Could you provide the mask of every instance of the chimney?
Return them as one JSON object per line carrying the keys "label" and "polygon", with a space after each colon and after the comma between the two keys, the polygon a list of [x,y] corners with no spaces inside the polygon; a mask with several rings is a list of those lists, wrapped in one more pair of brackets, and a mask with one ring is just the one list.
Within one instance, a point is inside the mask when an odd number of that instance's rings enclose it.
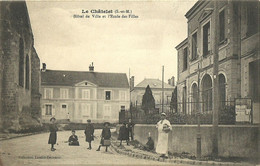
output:
{"label": "chimney", "polygon": [[173,75],[171,79],[172,81],[172,86],[175,86],[175,77]]}
{"label": "chimney", "polygon": [[130,90],[133,90],[134,88],[134,77],[133,75],[130,79]]}
{"label": "chimney", "polygon": [[46,70],[46,63],[42,63],[42,72],[45,72]]}
{"label": "chimney", "polygon": [[90,72],[94,72],[94,68],[93,61],[91,65],[89,65],[89,70]]}
{"label": "chimney", "polygon": [[172,86],[175,86],[175,77],[173,75],[171,79],[168,79],[168,84]]}

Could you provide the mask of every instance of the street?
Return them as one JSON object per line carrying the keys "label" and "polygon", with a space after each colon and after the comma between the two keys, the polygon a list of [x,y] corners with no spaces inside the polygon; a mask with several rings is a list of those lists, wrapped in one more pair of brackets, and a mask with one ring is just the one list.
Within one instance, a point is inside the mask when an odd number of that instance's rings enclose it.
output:
{"label": "street", "polygon": [[58,137],[57,141],[58,145],[54,146],[57,150],[53,152],[50,149],[50,145],[47,144],[49,135],[49,133],[45,133],[17,138],[12,139],[8,140],[0,141],[0,149],[1,159],[4,166],[29,165],[175,165],[172,163],[167,163],[149,160],[133,158],[125,155],[121,155],[117,153],[111,148],[109,148],[108,152],[105,152],[105,147],[101,148],[101,151],[96,151],[99,145],[100,140],[99,135],[100,137],[101,130],[95,130],[95,134],[96,138],[92,144],[92,150],[87,149],[88,145],[89,144],[85,142],[84,131],[80,130],[75,132],[79,138],[80,146],[68,146],[66,142],[71,134],[71,131],[62,131],[58,132]]}

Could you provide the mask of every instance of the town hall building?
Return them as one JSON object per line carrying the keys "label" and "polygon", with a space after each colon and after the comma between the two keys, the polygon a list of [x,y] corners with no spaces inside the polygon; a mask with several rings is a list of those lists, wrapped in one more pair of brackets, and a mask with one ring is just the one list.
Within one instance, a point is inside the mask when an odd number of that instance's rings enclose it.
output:
{"label": "town hall building", "polygon": [[[226,105],[236,105],[236,121],[245,121],[253,123],[260,123],[259,117],[260,103],[260,79],[259,32],[259,2],[255,0],[253,1],[218,1],[218,5],[214,7],[214,1],[199,0],[186,14],[188,26],[188,37],[176,46],[178,53],[178,79],[177,83],[178,91],[178,111],[187,114],[191,114],[196,113],[197,109],[196,103],[200,103],[201,112],[205,113],[213,111],[213,80],[217,78],[213,71],[215,53],[214,49],[217,45],[218,59],[218,76],[219,88],[220,108]],[[216,36],[216,29],[219,33]]]}

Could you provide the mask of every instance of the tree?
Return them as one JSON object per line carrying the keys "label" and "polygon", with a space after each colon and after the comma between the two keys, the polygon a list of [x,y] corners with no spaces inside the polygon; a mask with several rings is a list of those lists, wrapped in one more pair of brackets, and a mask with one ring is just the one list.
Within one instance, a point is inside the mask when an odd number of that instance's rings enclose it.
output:
{"label": "tree", "polygon": [[146,87],[146,89],[142,99],[142,109],[146,112],[144,113],[148,114],[150,110],[154,110],[155,108],[155,100],[152,94],[152,92],[149,85]]}
{"label": "tree", "polygon": [[172,94],[170,105],[170,109],[171,111],[175,110],[176,113],[177,111],[177,106],[178,108],[177,99],[177,86],[176,86]]}

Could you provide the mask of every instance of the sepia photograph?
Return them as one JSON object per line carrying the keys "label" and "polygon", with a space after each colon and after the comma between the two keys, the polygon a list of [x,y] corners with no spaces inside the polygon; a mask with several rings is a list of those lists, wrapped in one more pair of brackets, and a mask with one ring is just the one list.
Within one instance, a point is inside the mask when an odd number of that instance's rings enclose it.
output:
{"label": "sepia photograph", "polygon": [[0,166],[144,166],[185,166],[198,165],[211,166],[215,165],[230,166],[260,166],[260,27],[259,0],[74,0],[0,0]]}

